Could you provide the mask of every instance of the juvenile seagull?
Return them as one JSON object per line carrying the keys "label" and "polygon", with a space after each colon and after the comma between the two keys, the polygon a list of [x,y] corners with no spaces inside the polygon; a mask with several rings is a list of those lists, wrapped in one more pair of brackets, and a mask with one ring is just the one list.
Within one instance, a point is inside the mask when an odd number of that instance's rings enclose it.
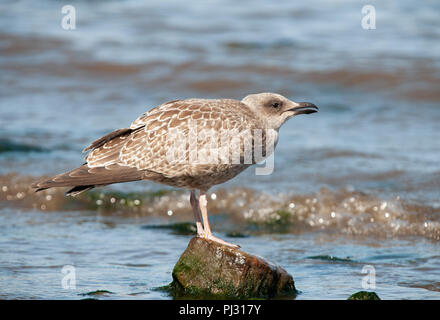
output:
{"label": "juvenile seagull", "polygon": [[[38,191],[54,187],[72,187],[66,194],[74,196],[91,188],[117,183],[141,180],[148,180],[190,190],[190,201],[196,222],[198,236],[236,248],[238,246],[219,239],[213,235],[208,221],[207,204],[207,192],[212,186],[228,181],[250,166],[260,161],[271,154],[278,140],[278,130],[286,120],[297,115],[317,112],[318,108],[312,103],[291,101],[281,95],[273,93],[248,94],[242,101],[230,99],[191,99],[170,101],[158,106],[143,114],[132,123],[130,127],[116,130],[91,143],[83,152],[89,151],[83,165],[71,171],[57,175],[48,180],[35,183],[31,186]],[[224,132],[232,132],[223,143],[211,144],[220,140]],[[201,161],[197,156],[203,153],[211,157],[211,161]],[[262,151],[258,160],[254,153],[257,148]],[[261,139],[256,139],[253,132],[261,132]],[[245,152],[250,149],[252,153],[250,159]],[[267,149],[268,143],[272,143],[272,148]],[[180,151],[183,156],[174,157]],[[199,191],[198,197],[195,190]]]}

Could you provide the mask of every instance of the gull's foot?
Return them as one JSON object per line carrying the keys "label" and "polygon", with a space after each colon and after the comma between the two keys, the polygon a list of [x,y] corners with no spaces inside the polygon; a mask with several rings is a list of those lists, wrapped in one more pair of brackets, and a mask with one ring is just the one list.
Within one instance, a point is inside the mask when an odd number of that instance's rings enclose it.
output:
{"label": "gull's foot", "polygon": [[221,244],[224,245],[228,246],[235,249],[241,248],[239,245],[233,244],[225,241],[217,237],[216,237],[211,233],[209,234],[205,233],[197,236],[200,237],[216,242]]}

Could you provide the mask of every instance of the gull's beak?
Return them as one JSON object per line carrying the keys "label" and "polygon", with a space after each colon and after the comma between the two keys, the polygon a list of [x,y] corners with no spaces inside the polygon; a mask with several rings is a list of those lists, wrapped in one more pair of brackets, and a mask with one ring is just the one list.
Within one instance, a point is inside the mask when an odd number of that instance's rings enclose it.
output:
{"label": "gull's beak", "polygon": [[295,106],[285,111],[285,112],[289,111],[294,112],[294,115],[305,114],[309,114],[313,113],[318,112],[319,108],[315,105],[313,103],[305,102],[299,102],[295,104]]}

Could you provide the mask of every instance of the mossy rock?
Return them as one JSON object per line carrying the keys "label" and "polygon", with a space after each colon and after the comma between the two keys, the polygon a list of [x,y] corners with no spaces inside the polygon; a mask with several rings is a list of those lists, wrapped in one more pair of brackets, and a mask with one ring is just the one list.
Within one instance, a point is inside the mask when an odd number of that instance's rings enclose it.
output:
{"label": "mossy rock", "polygon": [[249,230],[255,233],[288,233],[292,226],[292,215],[290,212],[281,209],[276,211],[268,218],[263,221],[250,221],[248,227]]}
{"label": "mossy rock", "polygon": [[380,300],[379,296],[374,292],[360,291],[352,295],[347,299],[349,300]]}
{"label": "mossy rock", "polygon": [[317,255],[319,256],[314,256],[306,257],[309,259],[326,261],[333,262],[338,262],[342,263],[351,262],[355,262],[348,257],[344,258],[340,258],[335,256],[327,255]]}
{"label": "mossy rock", "polygon": [[97,291],[93,291],[81,294],[79,295],[86,296],[104,296],[113,294],[113,292],[106,290],[95,290]]}
{"label": "mossy rock", "polygon": [[172,273],[173,281],[170,285],[174,296],[190,298],[222,298],[227,299],[279,298],[294,297],[297,293],[292,276],[279,266],[274,265],[259,257],[201,238],[195,237],[190,240],[187,248],[175,266]]}
{"label": "mossy rock", "polygon": [[245,238],[249,237],[249,235],[245,233],[243,233],[239,231],[231,231],[227,233],[226,234],[227,237],[236,238]]}
{"label": "mossy rock", "polygon": [[174,223],[158,225],[148,225],[141,227],[144,229],[167,229],[171,230],[172,233],[178,235],[192,235],[196,234],[197,230],[196,224],[192,222],[180,222],[178,223]]}

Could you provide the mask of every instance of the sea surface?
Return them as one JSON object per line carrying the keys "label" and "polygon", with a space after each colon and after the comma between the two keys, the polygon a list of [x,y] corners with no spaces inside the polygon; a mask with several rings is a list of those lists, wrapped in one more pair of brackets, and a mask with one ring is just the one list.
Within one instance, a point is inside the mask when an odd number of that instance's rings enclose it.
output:
{"label": "sea surface", "polygon": [[[187,192],[148,182],[129,183],[95,190],[74,199],[63,197],[64,189],[33,194],[28,187],[33,181],[75,168],[83,162],[82,149],[94,140],[115,129],[128,127],[141,113],[172,99],[197,97],[241,99],[249,93],[278,92],[295,101],[311,101],[320,107],[320,113],[295,117],[282,127],[275,157],[275,171],[269,176],[256,175],[253,167],[232,180],[209,191],[209,206],[214,234],[241,245],[242,249],[277,263],[291,273],[300,292],[296,299],[345,299],[365,286],[366,270],[374,270],[375,285],[366,289],[375,292],[383,299],[440,299],[440,2],[378,1],[365,2],[312,0],[304,2],[292,1],[68,1],[76,10],[76,30],[65,30],[61,27],[63,1],[5,1],[0,1],[0,299],[173,299],[167,293],[156,289],[171,282],[171,271],[192,236],[191,232],[176,232],[172,225],[193,220]],[[372,4],[376,10],[376,29],[364,30],[361,25],[363,4]],[[73,266],[76,282],[74,288],[63,286],[65,266]]]}

